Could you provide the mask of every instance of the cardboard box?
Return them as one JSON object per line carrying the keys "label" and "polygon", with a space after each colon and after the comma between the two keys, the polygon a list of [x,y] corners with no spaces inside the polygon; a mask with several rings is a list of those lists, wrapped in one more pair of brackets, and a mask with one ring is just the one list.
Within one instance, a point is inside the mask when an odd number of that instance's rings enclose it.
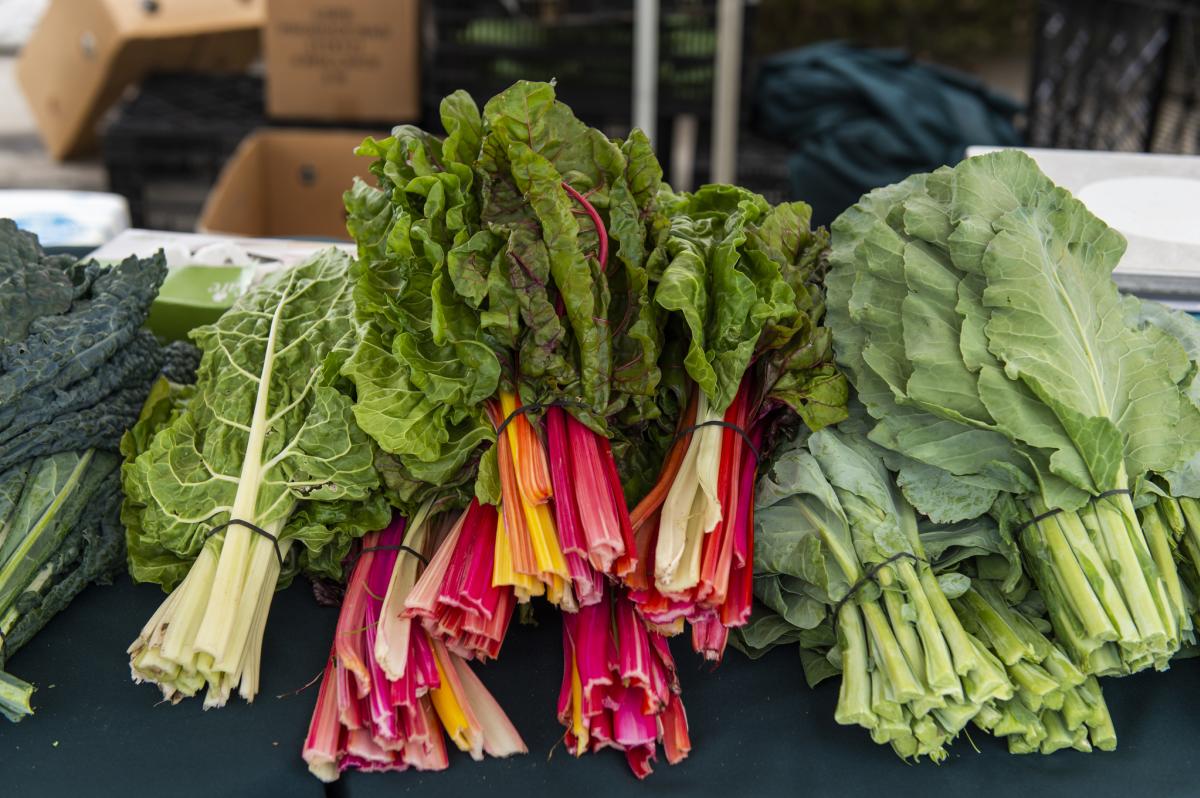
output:
{"label": "cardboard box", "polygon": [[242,71],[258,56],[260,31],[264,20],[265,0],[54,0],[21,53],[16,73],[49,155],[58,159],[85,153],[94,146],[96,122],[128,86],[152,71]]}
{"label": "cardboard box", "polygon": [[354,155],[353,150],[368,135],[382,135],[378,132],[314,129],[268,129],[254,132],[243,141],[223,169],[206,202],[197,226],[201,232],[254,236],[308,236],[348,240],[342,196],[350,187],[355,176],[370,179],[369,169],[372,159]]}
{"label": "cardboard box", "polygon": [[268,115],[275,118],[391,124],[395,122],[416,120],[420,114],[419,75],[419,0],[268,0],[263,46],[266,75],[266,108]]}

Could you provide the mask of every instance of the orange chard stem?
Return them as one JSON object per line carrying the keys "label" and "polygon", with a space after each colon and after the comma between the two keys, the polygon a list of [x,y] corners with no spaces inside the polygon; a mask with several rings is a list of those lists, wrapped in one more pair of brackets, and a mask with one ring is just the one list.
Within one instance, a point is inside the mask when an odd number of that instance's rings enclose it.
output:
{"label": "orange chard stem", "polygon": [[[667,455],[658,479],[653,487],[629,515],[633,529],[636,534],[652,515],[656,517],[681,466],[692,437],[691,432],[678,435]],[[677,430],[681,431],[695,424],[697,412],[698,387],[692,394],[685,412],[681,416]]]}
{"label": "orange chard stem", "polygon": [[[497,457],[502,496],[501,507],[511,551],[511,559],[513,570],[519,573],[537,575],[538,571],[528,528],[525,521],[510,443],[513,436],[505,433],[497,437]],[[503,415],[493,402],[488,402],[488,411],[496,427],[503,421]],[[511,431],[511,425],[506,433]]]}

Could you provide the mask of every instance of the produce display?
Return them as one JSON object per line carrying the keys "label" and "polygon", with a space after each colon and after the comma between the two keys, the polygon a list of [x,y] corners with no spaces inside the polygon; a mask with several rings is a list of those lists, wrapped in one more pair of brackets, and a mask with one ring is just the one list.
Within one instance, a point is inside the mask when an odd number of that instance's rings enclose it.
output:
{"label": "produce display", "polygon": [[[758,458],[801,419],[814,429],[843,418],[848,386],[831,363],[831,336],[820,324],[824,234],[808,231],[809,210],[801,202],[772,207],[752,191],[717,185],[691,194],[671,193],[649,143],[639,131],[615,141],[580,122],[545,83],[519,83],[479,108],[461,91],[442,101],[443,139],[405,125],[387,139],[362,144],[379,186],[360,181],[346,194],[348,226],[358,245],[354,295],[361,336],[340,372],[353,383],[354,418],[381,450],[376,458],[387,498],[410,514],[428,517],[444,506],[468,506],[457,522],[430,543],[430,558],[400,609],[451,655],[482,660],[497,658],[515,608],[541,596],[564,612],[564,674],[559,710],[569,752],[621,749],[637,776],[647,775],[660,742],[670,763],[682,760],[692,745],[667,637],[690,625],[694,649],[719,661],[729,632],[749,618],[752,580],[752,496]],[[396,767],[422,762],[388,744],[364,765],[361,756],[336,757],[341,766]],[[342,710],[347,732],[362,728]]]}
{"label": "produce display", "polygon": [[[123,568],[123,533],[117,516],[120,503],[118,450],[124,430],[136,421],[151,386],[164,370],[175,380],[190,380],[187,350],[174,345],[166,352],[151,334],[141,329],[166,269],[160,257],[128,260],[112,267],[43,253],[34,235],[18,230],[11,220],[0,220],[0,667],[90,582],[108,582]],[[0,670],[0,711],[12,721],[30,713],[31,685]]]}
{"label": "produce display", "polygon": [[[0,220],[0,665],[90,582],[109,580],[122,569],[168,594],[127,649],[132,677],[174,704],[202,693],[205,709],[258,695],[272,595],[301,573],[340,605],[301,757],[315,777],[329,783],[346,771],[445,770],[455,748],[476,760],[528,752],[525,742],[486,682],[511,626],[549,605],[562,627],[562,676],[556,715],[570,755],[616,749],[639,779],[704,747],[685,709],[675,656],[689,643],[698,661],[717,667],[730,643],[753,658],[780,645],[797,645],[806,681],[839,680],[835,723],[860,726],[902,758],[940,761],[974,728],[1003,739],[1012,753],[1112,750],[1117,739],[1100,678],[1161,669],[1194,650],[1200,613],[1200,321],[1152,302],[1121,295],[1111,277],[1126,241],[1016,150],[980,156],[870,192],[823,230],[802,201],[775,205],[738,185],[674,192],[644,134],[614,139],[578,120],[547,83],[519,82],[480,107],[463,91],[441,101],[442,136],[407,125],[360,145],[373,177],[350,185],[343,198],[356,255],[331,247],[250,287],[220,319],[190,331],[191,344],[162,345],[143,325],[167,269],[161,255],[106,266],[43,253],[33,237]],[[0,712],[15,720],[30,712],[31,685],[0,671]]]}

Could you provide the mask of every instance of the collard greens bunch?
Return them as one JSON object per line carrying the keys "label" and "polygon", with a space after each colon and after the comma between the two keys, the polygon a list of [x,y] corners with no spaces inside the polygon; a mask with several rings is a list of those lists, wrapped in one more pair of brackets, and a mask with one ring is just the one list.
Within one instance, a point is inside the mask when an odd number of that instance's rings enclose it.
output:
{"label": "collard greens bunch", "polygon": [[[841,673],[838,721],[863,725],[903,756],[943,757],[946,744],[969,723],[1007,739],[1011,752],[1111,749],[1116,738],[1095,677],[1165,667],[1181,648],[1195,642],[1200,529],[1197,480],[1200,421],[1196,390],[1198,326],[1193,318],[1119,293],[1110,276],[1125,250],[1125,240],[1017,151],[978,157],[871,192],[835,221],[826,296],[837,361],[854,385],[860,405],[840,428],[795,441],[761,481],[757,499],[756,614],[740,642],[755,653],[785,642],[799,642],[810,682]],[[936,574],[921,596],[902,574],[909,568]],[[833,441],[854,455],[830,457]]]}

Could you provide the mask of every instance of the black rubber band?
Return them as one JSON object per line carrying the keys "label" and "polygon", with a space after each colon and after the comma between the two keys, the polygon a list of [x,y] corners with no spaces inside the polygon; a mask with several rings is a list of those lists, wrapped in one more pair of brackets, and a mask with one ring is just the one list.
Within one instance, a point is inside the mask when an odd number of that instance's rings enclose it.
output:
{"label": "black rubber band", "polygon": [[566,399],[547,401],[537,401],[518,406],[497,426],[495,432],[498,439],[508,425],[520,415],[539,411],[553,407],[575,407],[590,408],[588,404],[581,401]]}
{"label": "black rubber band", "polygon": [[[1029,526],[1036,524],[1059,513],[1064,511],[1060,508],[1054,508],[1038,515],[1016,527],[1015,533],[1019,533]],[[1119,488],[1104,491],[1089,500],[1093,503],[1104,498],[1117,495],[1128,495],[1132,496],[1132,491],[1127,488]]]}
{"label": "black rubber band", "polygon": [[861,577],[852,584],[845,595],[835,603],[832,613],[835,618],[843,605],[852,598],[860,589],[873,580],[881,569],[901,559],[911,559],[917,562],[928,562],[928,561],[910,552],[898,552],[898,553],[866,569]]}
{"label": "black rubber band", "polygon": [[719,427],[732,430],[742,437],[747,447],[757,463],[761,460],[761,455],[750,434],[743,428],[735,424],[719,419],[714,419],[686,427],[677,432],[675,439],[681,438],[704,427]]}
{"label": "black rubber band", "polygon": [[395,544],[393,545],[382,545],[365,547],[358,550],[351,558],[346,567],[351,569],[355,566],[362,555],[368,552],[385,551],[395,551],[406,552],[414,556],[428,567],[429,561],[424,554],[405,544]]}
{"label": "black rubber band", "polygon": [[1017,527],[1013,534],[1018,534],[1030,526],[1037,524],[1064,511],[1060,508],[1054,508],[1035,516]]}
{"label": "black rubber band", "polygon": [[241,526],[262,537],[271,541],[281,570],[284,566],[284,558],[279,546],[279,541],[277,537],[264,529],[250,522],[234,518],[213,527],[205,534],[205,541],[232,526]]}
{"label": "black rubber band", "polygon": [[1124,494],[1132,496],[1133,494],[1131,490],[1127,488],[1119,488],[1104,491],[1092,498],[1092,502],[1111,496]]}

